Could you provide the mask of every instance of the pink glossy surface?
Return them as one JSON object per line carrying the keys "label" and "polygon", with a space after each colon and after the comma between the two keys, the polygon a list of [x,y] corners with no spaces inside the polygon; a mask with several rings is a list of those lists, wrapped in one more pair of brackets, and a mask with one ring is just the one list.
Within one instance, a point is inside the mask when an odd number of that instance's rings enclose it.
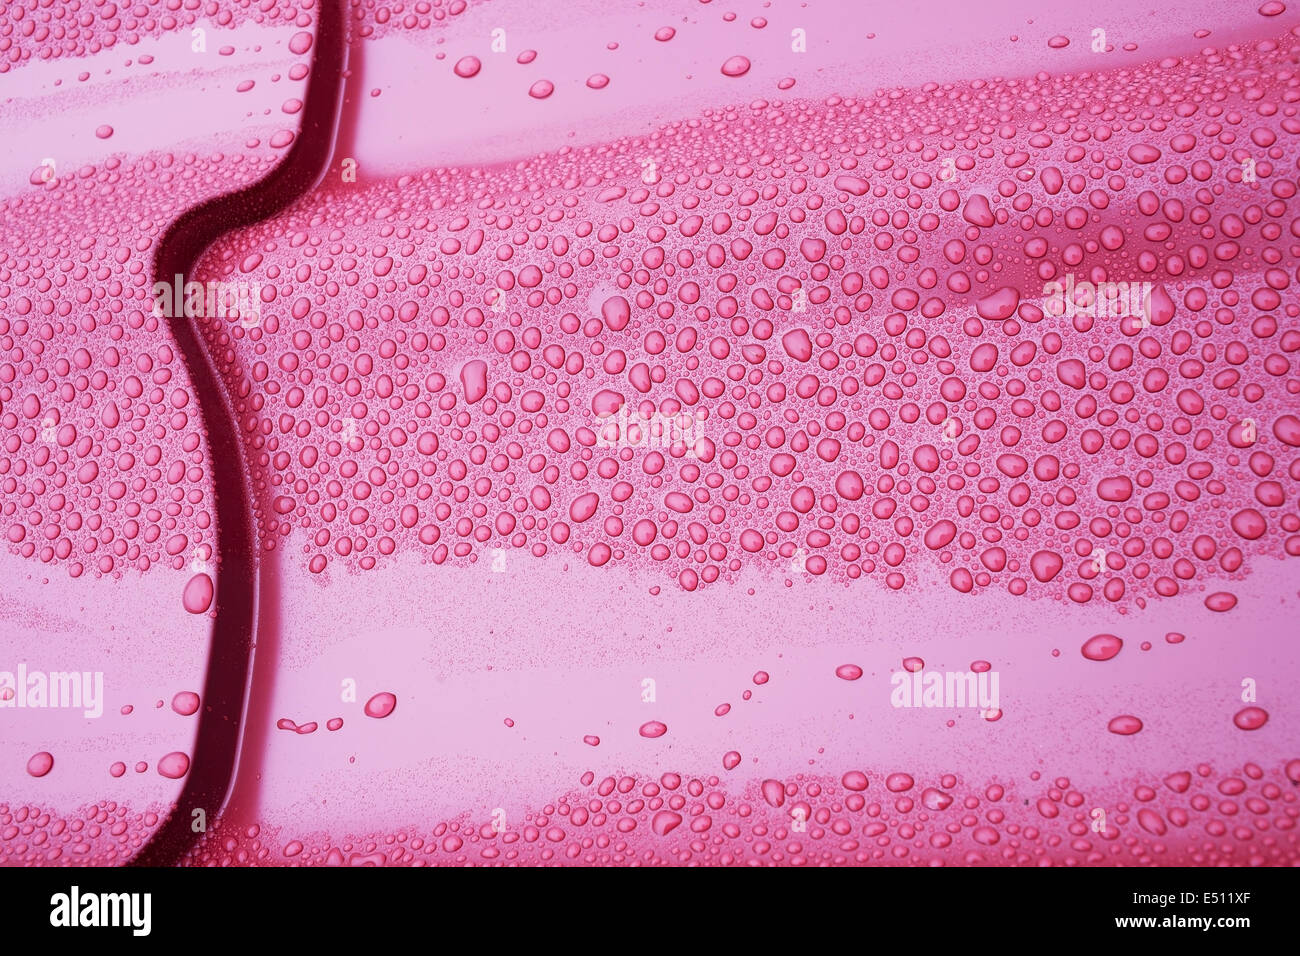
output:
{"label": "pink glossy surface", "polygon": [[[357,40],[338,150],[324,183],[285,214],[216,242],[199,267],[203,278],[261,286],[258,322],[200,321],[246,439],[262,539],[263,628],[234,796],[193,862],[1287,863],[1296,862],[1295,556],[1300,549],[1296,173],[1295,16],[1213,3],[1145,11],[933,4],[923,18],[893,6],[690,3],[611,14],[605,5],[460,4],[422,25],[366,19],[377,35]],[[240,27],[248,41],[188,79],[134,78],[188,118],[173,132],[114,86],[90,83],[75,107],[53,80],[74,86],[80,56],[12,65],[0,83],[23,136],[3,154],[6,212],[26,238],[4,263],[0,407],[10,463],[0,479],[18,602],[3,609],[5,643],[33,660],[55,630],[79,669],[106,673],[104,718],[3,710],[0,848],[10,862],[120,861],[123,851],[53,828],[107,798],[138,839],[175,791],[192,704],[153,707],[201,687],[205,585],[187,549],[206,541],[202,447],[178,416],[185,390],[139,269],[157,229],[105,223],[95,248],[109,275],[49,267],[103,194],[161,224],[229,179],[254,179],[296,126],[288,73],[307,27],[272,19]],[[999,698],[988,707],[898,707],[893,674],[995,672]],[[1149,283],[1141,315],[1052,316],[1050,284]],[[630,440],[601,416],[641,401],[663,421],[688,413],[686,441]],[[153,438],[158,476],[114,499],[124,465],[113,429]],[[154,538],[129,505],[153,485],[181,488],[181,512],[159,516]],[[90,330],[40,310],[81,290],[104,301]],[[68,152],[88,186],[28,182],[43,155]],[[72,496],[47,472],[51,446],[69,449]],[[185,106],[202,92],[210,127],[197,158],[184,152],[202,126]],[[149,623],[124,649],[107,629],[130,617]],[[71,276],[55,295],[36,296],[43,268]],[[87,453],[57,433],[66,421],[92,437]],[[139,41],[183,54],[183,32]],[[54,516],[73,507],[100,520],[74,528]],[[146,379],[171,365],[155,404]],[[75,605],[83,624],[50,622]]]}

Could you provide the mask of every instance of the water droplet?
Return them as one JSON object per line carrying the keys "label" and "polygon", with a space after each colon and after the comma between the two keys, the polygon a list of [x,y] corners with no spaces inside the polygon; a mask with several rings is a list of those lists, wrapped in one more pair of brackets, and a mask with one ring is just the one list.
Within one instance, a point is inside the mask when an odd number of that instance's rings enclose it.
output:
{"label": "water droplet", "polygon": [[747,73],[751,67],[751,63],[749,59],[742,55],[735,55],[726,60],[722,65],[721,70],[722,74],[731,77],[736,77],[741,76]]}
{"label": "water droplet", "polygon": [[1081,652],[1084,657],[1093,661],[1105,661],[1113,658],[1121,651],[1123,644],[1122,639],[1110,634],[1098,634],[1088,639],[1081,648]]}
{"label": "water droplet", "polygon": [[639,731],[640,736],[647,738],[658,738],[664,736],[668,731],[667,725],[659,721],[652,720],[645,723],[640,726]]}
{"label": "water droplet", "polygon": [[33,777],[39,778],[45,776],[52,770],[54,763],[54,757],[48,752],[42,751],[35,754],[30,758],[27,764],[27,772]]}
{"label": "water droplet", "polygon": [[1108,723],[1108,730],[1113,734],[1126,736],[1135,734],[1143,729],[1143,722],[1135,716],[1127,715],[1122,715],[1114,718]]}
{"label": "water droplet", "polygon": [[170,752],[159,760],[157,767],[159,774],[170,779],[179,779],[187,774],[190,764],[190,758],[183,752]]}

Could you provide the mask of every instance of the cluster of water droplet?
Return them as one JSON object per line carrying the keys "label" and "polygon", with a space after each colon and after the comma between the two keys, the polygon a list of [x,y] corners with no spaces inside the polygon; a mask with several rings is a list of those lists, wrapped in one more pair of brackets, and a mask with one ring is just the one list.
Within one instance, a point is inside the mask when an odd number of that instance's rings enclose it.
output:
{"label": "cluster of water droplet", "polygon": [[[130,4],[99,0],[62,0],[57,4],[34,0],[13,0],[0,7],[0,75],[34,60],[93,55],[104,50],[133,47],[146,38],[185,33],[197,26],[232,29],[247,23],[270,27],[289,25],[305,28],[315,24],[315,4],[291,0],[237,0],[178,3],[174,0],[139,0]],[[470,8],[468,0],[349,0],[347,13],[359,37],[378,37],[396,29],[421,32],[440,27]]]}
{"label": "cluster of water droplet", "polygon": [[[266,544],[298,531],[313,572],[337,562],[368,569],[399,548],[419,548],[438,564],[499,548],[661,568],[687,590],[737,573],[745,564],[902,586],[930,566],[961,592],[989,587],[1119,603],[1242,573],[1252,555],[1300,554],[1297,303],[1289,295],[1300,224],[1294,210],[1297,117],[1288,43],[1264,42],[1102,75],[1052,76],[811,103],[758,101],[603,146],[564,150],[499,169],[438,169],[371,184],[333,184],[285,216],[224,239],[205,258],[206,275],[262,283],[265,321],[255,330],[209,320],[207,339],[234,396],[254,467]],[[1147,283],[1142,315],[1050,314],[1045,286],[1077,281]],[[690,437],[657,445],[635,416],[688,418]],[[654,158],[655,182],[643,182],[645,156]],[[1232,594],[1216,591],[1215,610],[1232,606]]]}
{"label": "cluster of water droplet", "polygon": [[820,865],[824,864],[967,865],[1283,865],[1300,856],[1296,830],[1300,759],[1270,771],[1251,763],[1225,774],[1206,764],[1167,775],[1160,785],[1138,784],[1106,796],[1082,793],[1065,776],[1050,780],[1035,772],[1024,782],[1004,781],[973,789],[951,773],[919,778],[900,770],[876,776],[852,770],[838,779],[811,774],[764,781],[738,793],[717,776],[690,778],[671,772],[655,777],[582,775],[581,788],[513,820],[507,812],[487,821],[465,815],[433,826],[362,837],[299,836],[286,829],[229,825],[216,828],[186,858],[193,865],[284,863],[299,865],[500,865],[573,864]]}

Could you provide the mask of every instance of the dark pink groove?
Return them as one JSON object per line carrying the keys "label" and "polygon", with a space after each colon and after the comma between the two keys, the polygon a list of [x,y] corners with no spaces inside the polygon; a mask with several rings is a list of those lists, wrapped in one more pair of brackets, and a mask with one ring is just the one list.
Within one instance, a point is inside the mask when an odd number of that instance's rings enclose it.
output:
{"label": "dark pink groove", "polygon": [[[233,782],[244,727],[257,633],[259,541],[251,513],[245,458],[228,397],[221,387],[192,318],[173,319],[169,328],[182,354],[200,409],[210,449],[217,535],[216,556],[218,564],[210,654],[202,697],[205,705],[197,731],[189,774],[170,814],[131,864],[138,866],[173,866],[199,836],[192,829],[191,810],[200,808],[213,818],[224,805]],[[281,212],[318,183],[331,155],[341,102],[347,59],[345,0],[321,0],[315,36],[315,49],[300,133],[288,153],[267,177],[240,191],[205,202],[182,215],[167,229],[153,260],[155,281],[170,282],[175,274],[190,279],[203,252],[228,231],[245,227]]]}

